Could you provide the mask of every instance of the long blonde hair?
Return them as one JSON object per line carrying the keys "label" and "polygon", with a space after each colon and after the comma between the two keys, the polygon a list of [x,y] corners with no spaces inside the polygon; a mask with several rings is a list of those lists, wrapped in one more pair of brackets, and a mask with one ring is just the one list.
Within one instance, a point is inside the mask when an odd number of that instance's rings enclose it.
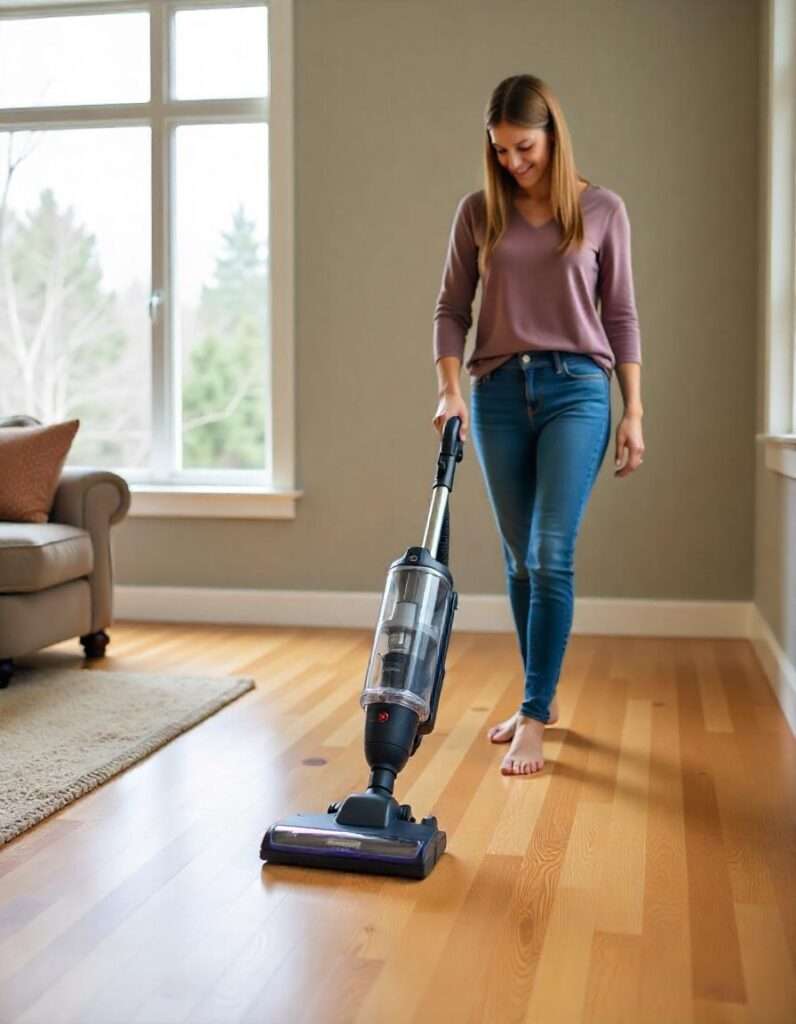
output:
{"label": "long blonde hair", "polygon": [[494,89],[485,112],[485,137],[484,160],[486,213],[484,238],[479,253],[479,270],[483,276],[492,251],[506,228],[519,187],[513,177],[500,165],[488,132],[504,121],[521,127],[546,130],[551,146],[550,202],[554,217],[560,225],[562,238],[557,251],[562,255],[573,245],[582,246],[584,238],[583,220],[579,200],[578,180],[587,181],[579,176],[576,170],[570,134],[560,105],[548,85],[534,75],[525,74],[507,77]]}

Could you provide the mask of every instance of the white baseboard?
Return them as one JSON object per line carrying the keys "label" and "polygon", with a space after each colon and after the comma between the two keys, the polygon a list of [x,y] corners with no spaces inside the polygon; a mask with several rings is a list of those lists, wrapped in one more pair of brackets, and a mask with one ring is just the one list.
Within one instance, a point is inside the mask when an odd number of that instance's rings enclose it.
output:
{"label": "white baseboard", "polygon": [[[114,615],[120,619],[147,621],[196,622],[297,626],[340,627],[371,629],[376,625],[382,592],[344,592],[204,588],[120,585],[114,588]],[[750,602],[679,601],[599,598],[576,598],[572,633],[617,635],[749,637]],[[460,594],[453,629],[460,631],[512,632],[514,628],[507,595]]]}
{"label": "white baseboard", "polygon": [[[114,615],[120,620],[375,629],[382,592],[341,592],[174,587],[121,585],[114,588]],[[796,671],[781,649],[769,627],[752,601],[690,601],[596,598],[576,598],[572,634],[650,636],[748,638],[753,643],[770,684],[794,735],[796,735]],[[514,628],[507,595],[460,594],[453,626],[455,632],[513,632]]]}

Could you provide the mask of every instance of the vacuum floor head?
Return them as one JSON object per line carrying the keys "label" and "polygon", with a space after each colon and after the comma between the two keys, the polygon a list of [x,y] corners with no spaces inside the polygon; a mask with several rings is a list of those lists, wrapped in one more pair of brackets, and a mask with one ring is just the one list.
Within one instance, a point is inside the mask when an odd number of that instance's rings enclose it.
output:
{"label": "vacuum floor head", "polygon": [[298,814],[278,821],[268,829],[262,841],[260,855],[262,860],[272,863],[418,878],[426,878],[446,847],[446,833],[437,828],[435,819],[424,819],[423,823],[396,821],[387,829],[343,826],[337,823],[333,813],[321,814]]}

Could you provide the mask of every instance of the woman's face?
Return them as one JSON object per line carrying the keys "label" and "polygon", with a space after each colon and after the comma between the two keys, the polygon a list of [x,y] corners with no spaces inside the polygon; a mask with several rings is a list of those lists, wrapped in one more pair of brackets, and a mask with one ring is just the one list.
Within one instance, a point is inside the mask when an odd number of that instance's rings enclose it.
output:
{"label": "woman's face", "polygon": [[502,167],[513,177],[520,188],[527,189],[539,183],[546,174],[550,161],[550,137],[544,129],[530,129],[503,122],[488,131],[497,158]]}

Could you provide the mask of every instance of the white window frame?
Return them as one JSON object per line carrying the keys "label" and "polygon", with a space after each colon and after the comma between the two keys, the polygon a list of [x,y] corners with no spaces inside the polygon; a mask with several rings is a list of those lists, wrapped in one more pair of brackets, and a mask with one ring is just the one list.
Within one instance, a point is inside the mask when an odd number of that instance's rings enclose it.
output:
{"label": "white window frame", "polygon": [[764,432],[755,436],[765,447],[765,464],[768,470],[796,479],[796,0],[768,0],[766,10],[768,31],[763,64],[764,77],[765,117],[762,151],[762,169],[765,251],[762,270],[764,353]]}
{"label": "white window frame", "polygon": [[[293,0],[44,0],[32,0],[0,7],[0,19],[149,11],[151,96],[148,103],[0,108],[0,129],[150,126],[152,151],[152,296],[157,297],[152,320],[152,424],[155,461],[153,470],[124,470],[132,493],[130,515],[253,518],[295,518],[295,500],[304,493],[295,488],[294,284],[293,159]],[[266,397],[270,466],[260,471],[184,471],[178,476],[170,471],[168,453],[174,449],[175,393],[173,288],[168,276],[173,275],[174,229],[174,138],[178,124],[259,123],[269,124],[270,326],[271,347],[266,354],[271,391]],[[167,73],[174,73],[174,16],[178,10],[263,6],[268,7],[270,84],[268,99],[171,100]]]}

